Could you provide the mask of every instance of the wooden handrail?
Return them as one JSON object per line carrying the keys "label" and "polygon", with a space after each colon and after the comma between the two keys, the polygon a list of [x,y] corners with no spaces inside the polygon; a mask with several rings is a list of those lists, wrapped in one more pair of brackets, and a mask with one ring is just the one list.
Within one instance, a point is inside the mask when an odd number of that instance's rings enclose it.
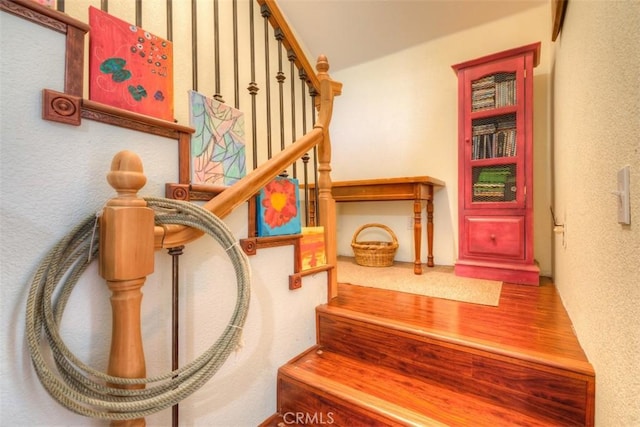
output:
{"label": "wooden handrail", "polygon": [[[331,146],[329,134],[329,126],[332,114],[334,97],[340,94],[342,87],[341,83],[333,81],[328,74],[329,66],[326,56],[318,57],[317,66],[320,94],[317,100],[318,108],[318,121],[312,130],[231,186],[206,203],[203,207],[218,216],[223,218],[252,197],[263,187],[290,165],[315,146],[318,146],[318,213],[325,231],[325,252],[327,261],[328,289],[327,287],[328,301],[337,296],[337,271],[333,267],[337,266],[336,208],[331,189]],[[181,246],[202,236],[202,232],[193,228],[179,225],[155,227],[155,249]]]}
{"label": "wooden handrail", "polygon": [[[329,65],[326,56],[319,56],[317,66],[318,76],[320,83],[319,111],[319,118],[313,129],[241,179],[233,185],[206,203],[203,207],[223,219],[237,207],[250,199],[263,187],[290,165],[315,146],[319,146],[320,160],[320,181],[318,187],[321,195],[324,189],[327,196],[331,198],[330,163],[331,153],[328,128],[331,117],[333,98],[341,93],[341,84],[331,80],[328,73]],[[200,231],[189,227],[178,225],[155,228],[155,249],[176,247],[197,239],[204,234]],[[321,205],[319,205],[321,217],[324,217]]]}
{"label": "wooden handrail", "polygon": [[[273,27],[283,33],[283,44],[289,50],[296,65],[305,72],[308,83],[319,92],[320,96],[314,98],[319,112],[318,120],[313,129],[290,146],[247,175],[233,186],[208,202],[204,207],[220,217],[224,217],[257,193],[262,187],[314,147],[318,146],[319,163],[318,192],[318,212],[320,217],[325,219],[325,223],[328,264],[332,265],[332,252],[336,248],[331,248],[335,224],[335,207],[332,203],[330,171],[331,150],[328,129],[333,107],[333,97],[341,94],[342,83],[332,81],[328,74],[329,66],[326,56],[319,57],[316,65],[317,73],[313,71],[304,53],[274,0],[255,0],[263,7],[269,9],[268,18]],[[30,0],[0,0],[0,9],[61,32],[67,34],[65,78],[65,89],[63,93],[43,89],[43,118],[69,124],[79,125],[82,117],[179,140],[179,183],[189,183],[189,138],[194,129],[110,107],[82,98],[84,34],[89,30],[88,25],[68,17],[63,13],[42,6]],[[154,245],[156,249],[180,246],[201,236],[202,232],[182,226],[162,227],[154,228]]]}
{"label": "wooden handrail", "polygon": [[[125,151],[117,154],[113,159],[108,181],[118,194],[105,205],[100,224],[100,274],[106,281],[112,293],[113,332],[109,362],[109,373],[117,376],[137,378],[145,376],[145,364],[140,323],[141,290],[147,275],[152,274],[154,267],[153,249],[178,247],[199,237],[204,233],[191,227],[179,226],[158,227],[153,225],[153,212],[137,194],[146,182],[141,161],[134,153]],[[317,68],[320,81],[320,103],[319,120],[312,131],[308,133],[284,150],[206,203],[204,207],[222,218],[248,200],[284,169],[317,144],[319,155],[319,194],[318,205],[325,228],[325,247],[328,266],[335,266],[337,262],[335,227],[336,221],[335,202],[332,197],[330,171],[331,152],[328,128],[330,121],[335,88],[340,89],[340,84],[332,82],[328,74],[328,62],[323,55],[318,60]],[[327,271],[328,279],[328,299],[337,296],[337,271],[330,267]],[[145,419],[139,419],[111,423],[112,426],[145,426]]]}

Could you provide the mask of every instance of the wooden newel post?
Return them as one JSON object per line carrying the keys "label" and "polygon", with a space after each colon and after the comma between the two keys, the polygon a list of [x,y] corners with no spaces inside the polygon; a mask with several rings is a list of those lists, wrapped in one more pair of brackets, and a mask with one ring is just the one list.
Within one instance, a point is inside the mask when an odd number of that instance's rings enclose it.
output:
{"label": "wooden newel post", "polygon": [[316,68],[320,82],[319,122],[324,124],[322,141],[318,146],[318,207],[320,222],[325,231],[325,248],[327,263],[335,268],[328,270],[328,300],[336,297],[338,292],[337,279],[337,241],[335,233],[337,226],[335,201],[332,195],[331,166],[331,143],[328,128],[332,111],[334,92],[339,92],[341,85],[331,80],[328,72],[329,64],[325,55],[320,55],[317,61]]}
{"label": "wooden newel post", "polygon": [[[148,275],[152,273],[154,268],[154,211],[147,207],[146,201],[138,197],[137,193],[146,182],[140,158],[133,152],[123,151],[114,156],[107,178],[108,182],[117,191],[117,196],[109,201],[103,211],[100,221],[100,274],[107,282],[108,287],[112,292],[111,300],[112,310],[112,337],[108,370],[108,374],[119,377],[132,378],[144,378],[146,374],[145,361],[141,334],[140,313],[142,294],[141,289]],[[142,418],[128,421],[112,421],[111,426],[144,426],[146,421]],[[144,388],[144,385],[128,386],[114,385],[121,388]]]}

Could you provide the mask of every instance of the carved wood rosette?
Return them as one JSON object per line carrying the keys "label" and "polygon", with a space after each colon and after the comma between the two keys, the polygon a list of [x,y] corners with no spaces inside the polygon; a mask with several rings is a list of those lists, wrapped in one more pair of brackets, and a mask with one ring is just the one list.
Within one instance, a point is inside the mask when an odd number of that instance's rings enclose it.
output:
{"label": "carved wood rosette", "polygon": [[298,289],[302,287],[302,276],[300,273],[296,273],[289,276],[289,290],[294,290]]}
{"label": "carved wood rosette", "polygon": [[185,184],[167,183],[165,186],[165,197],[172,199],[186,201],[191,201],[190,192],[190,184]]}
{"label": "carved wood rosette", "polygon": [[82,98],[68,94],[54,91],[49,89],[43,89],[42,119],[77,126],[81,125],[81,110]]}

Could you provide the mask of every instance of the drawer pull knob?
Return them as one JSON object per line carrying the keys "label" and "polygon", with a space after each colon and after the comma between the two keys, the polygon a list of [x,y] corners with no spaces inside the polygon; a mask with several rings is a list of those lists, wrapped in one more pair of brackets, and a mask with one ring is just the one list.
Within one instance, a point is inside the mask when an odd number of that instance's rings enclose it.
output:
{"label": "drawer pull knob", "polygon": [[491,234],[490,237],[491,240],[495,241],[496,237],[495,234]]}

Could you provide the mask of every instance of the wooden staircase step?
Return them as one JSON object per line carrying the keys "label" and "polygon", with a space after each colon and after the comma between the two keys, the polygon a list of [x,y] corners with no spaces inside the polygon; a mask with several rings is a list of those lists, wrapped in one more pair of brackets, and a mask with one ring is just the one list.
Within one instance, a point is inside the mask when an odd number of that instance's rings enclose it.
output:
{"label": "wooden staircase step", "polygon": [[317,346],[312,348],[280,369],[278,375],[278,412],[281,416],[288,413],[290,418],[299,414],[339,426],[381,426],[506,425],[549,426],[554,422],[543,416],[528,415],[490,403],[486,400],[464,393],[457,392],[433,382],[403,374],[386,367],[356,359]]}
{"label": "wooden staircase step", "polygon": [[316,309],[317,325],[317,344],[278,370],[278,412],[264,426],[304,425],[383,426],[477,425],[570,426],[594,426],[595,374],[576,338],[570,320],[550,279],[542,278],[538,288],[504,283],[498,307],[459,302],[339,283],[338,296]]}
{"label": "wooden staircase step", "polygon": [[490,399],[496,405],[513,408],[532,416],[542,413],[564,425],[592,425],[595,394],[595,375],[572,330],[571,323],[551,282],[546,278],[538,288],[504,283],[499,307],[491,307],[350,285],[340,285],[338,297],[316,309],[318,342],[323,348],[433,382],[456,391]]}
{"label": "wooden staircase step", "polygon": [[438,384],[442,387],[457,392],[475,396],[493,404],[516,409],[524,414],[534,417],[542,414],[564,424],[582,425],[588,417],[587,399],[594,377],[558,365],[557,359],[552,363],[533,358],[528,354],[519,355],[515,350],[505,351],[503,347],[441,335],[405,324],[394,319],[386,319],[330,305],[322,305],[317,308],[318,343],[326,351],[334,352],[391,370],[407,376]]}

